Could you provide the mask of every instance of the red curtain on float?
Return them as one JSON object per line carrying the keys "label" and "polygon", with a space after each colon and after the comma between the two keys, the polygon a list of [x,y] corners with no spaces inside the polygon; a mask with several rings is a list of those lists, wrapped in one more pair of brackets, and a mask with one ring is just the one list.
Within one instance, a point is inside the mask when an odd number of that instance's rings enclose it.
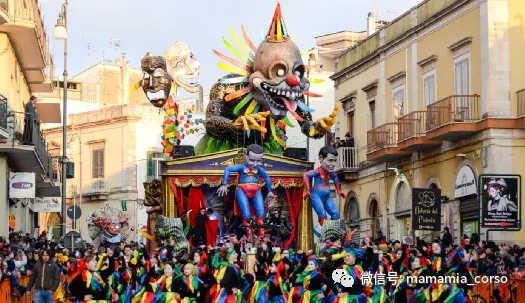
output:
{"label": "red curtain on float", "polygon": [[285,189],[285,191],[288,203],[290,214],[290,218],[292,226],[293,227],[291,233],[290,237],[285,244],[285,248],[289,248],[295,238],[296,228],[297,221],[300,209],[301,203],[303,199],[303,188],[301,187],[299,188],[291,188]]}
{"label": "red curtain on float", "polygon": [[201,187],[195,187],[191,186],[189,191],[187,211],[189,212],[189,218],[191,223],[191,227],[195,227],[196,222],[195,220],[200,211],[201,208],[206,208],[206,204],[205,204],[202,192]]}
{"label": "red curtain on float", "polygon": [[219,225],[219,220],[209,220],[207,221],[206,222],[206,229],[207,243],[208,247],[210,245],[214,246],[217,242],[217,233]]}
{"label": "red curtain on float", "polygon": [[184,195],[183,188],[176,185],[175,178],[170,178],[169,182],[172,190],[174,194],[176,205],[177,203],[177,213],[180,217],[184,212]]}

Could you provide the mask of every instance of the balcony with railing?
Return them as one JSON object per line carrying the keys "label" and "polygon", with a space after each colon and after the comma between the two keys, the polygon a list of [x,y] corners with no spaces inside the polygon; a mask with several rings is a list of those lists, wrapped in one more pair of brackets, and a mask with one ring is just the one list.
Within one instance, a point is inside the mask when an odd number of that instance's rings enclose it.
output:
{"label": "balcony with railing", "polygon": [[427,115],[426,124],[427,138],[430,140],[449,141],[453,141],[478,131],[477,124],[482,118],[481,112],[480,95],[452,95],[427,106]]}
{"label": "balcony with railing", "polygon": [[388,161],[409,155],[412,153],[400,150],[397,145],[398,137],[398,123],[386,123],[367,132],[367,159],[370,161]]}
{"label": "balcony with railing", "polygon": [[442,141],[432,141],[427,139],[426,134],[426,121],[427,111],[415,111],[403,116],[398,119],[398,148],[403,151],[420,151],[440,145]]}
{"label": "balcony with railing", "polygon": [[[79,199],[81,193],[82,195],[82,202],[92,202],[103,201],[107,200],[110,192],[115,191],[110,187],[110,183],[108,179],[100,178],[94,179],[82,180],[82,186],[80,186],[80,182],[76,179],[72,179],[67,182],[74,183],[67,186],[66,194],[68,199],[72,199],[74,198]],[[80,187],[82,190],[80,193]]]}
{"label": "balcony with railing", "polygon": [[0,0],[0,32],[7,33],[12,44],[21,67],[27,82],[33,92],[46,91],[51,91],[52,87],[51,82],[46,77],[45,69],[48,68],[49,62],[49,52],[47,36],[44,27],[43,19],[38,0]]}
{"label": "balcony with railing", "polygon": [[357,180],[357,174],[359,166],[357,155],[358,149],[354,147],[341,147],[337,149],[338,153],[338,161],[336,167],[336,172],[339,178],[346,181],[352,181]]}
{"label": "balcony with railing", "polygon": [[[37,180],[45,178],[47,179],[50,166],[50,157],[47,149],[47,145],[44,137],[40,129],[40,125],[31,114],[27,114],[10,111],[7,114],[7,119],[6,124],[8,133],[7,138],[0,139],[0,153],[6,154],[11,163],[17,171],[26,172],[34,172],[37,176]],[[0,117],[1,111],[2,106],[0,106]]]}

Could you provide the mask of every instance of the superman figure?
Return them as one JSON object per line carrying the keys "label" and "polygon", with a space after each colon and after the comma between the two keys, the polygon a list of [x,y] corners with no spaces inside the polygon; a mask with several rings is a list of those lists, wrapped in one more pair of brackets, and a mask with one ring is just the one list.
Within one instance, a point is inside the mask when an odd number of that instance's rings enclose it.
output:
{"label": "superman figure", "polygon": [[310,199],[312,206],[317,214],[319,223],[322,227],[327,217],[327,213],[330,215],[332,220],[340,219],[340,214],[337,205],[330,195],[330,179],[333,180],[338,195],[346,199],[346,195],[341,192],[340,183],[334,171],[336,166],[338,153],[336,149],[330,146],[321,147],[319,154],[319,159],[321,167],[310,171],[304,174],[304,182],[307,191],[305,195],[305,199]]}
{"label": "superman figure", "polygon": [[[250,206],[251,201],[256,213],[256,225],[263,225],[263,218],[265,215],[264,200],[259,179],[259,175],[264,179],[269,193],[267,198],[275,199],[275,196],[272,192],[272,186],[270,178],[266,172],[261,166],[264,155],[263,149],[260,145],[252,144],[247,147],[246,152],[244,156],[245,160],[244,164],[235,165],[227,167],[224,171],[223,180],[223,184],[218,190],[218,195],[222,197],[228,193],[227,183],[230,173],[234,172],[239,174],[236,192],[236,197],[237,203],[242,213],[244,225],[248,225],[248,221],[251,217]],[[264,237],[264,229],[258,228],[258,237]]]}

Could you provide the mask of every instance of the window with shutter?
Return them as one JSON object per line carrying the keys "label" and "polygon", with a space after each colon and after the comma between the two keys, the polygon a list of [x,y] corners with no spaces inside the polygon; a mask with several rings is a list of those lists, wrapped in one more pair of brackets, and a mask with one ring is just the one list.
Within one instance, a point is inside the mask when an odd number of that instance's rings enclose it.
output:
{"label": "window with shutter", "polygon": [[104,176],[104,149],[97,149],[92,151],[92,178],[103,178]]}
{"label": "window with shutter", "polygon": [[92,153],[92,178],[98,178],[98,168],[99,164],[98,157],[98,150],[93,150]]}
{"label": "window with shutter", "polygon": [[104,178],[104,159],[104,149],[100,149],[99,152],[99,178]]}

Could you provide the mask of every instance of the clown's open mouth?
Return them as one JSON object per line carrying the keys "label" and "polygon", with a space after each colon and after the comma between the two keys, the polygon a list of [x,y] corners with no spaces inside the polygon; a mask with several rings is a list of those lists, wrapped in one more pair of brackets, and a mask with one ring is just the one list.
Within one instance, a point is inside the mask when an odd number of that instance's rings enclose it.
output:
{"label": "clown's open mouth", "polygon": [[304,90],[299,86],[292,87],[285,81],[283,81],[278,84],[274,85],[265,82],[261,82],[259,88],[264,94],[265,99],[270,109],[273,116],[280,117],[285,116],[289,112],[295,112],[298,105],[298,101],[302,101],[304,98]]}

